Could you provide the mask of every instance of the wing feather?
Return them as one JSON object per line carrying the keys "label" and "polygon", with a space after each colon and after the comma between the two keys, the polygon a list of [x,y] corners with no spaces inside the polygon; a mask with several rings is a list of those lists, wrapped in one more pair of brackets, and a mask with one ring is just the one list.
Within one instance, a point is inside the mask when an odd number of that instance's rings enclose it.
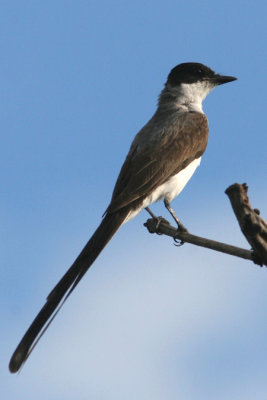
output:
{"label": "wing feather", "polygon": [[[146,196],[150,195],[153,190],[183,169],[195,159],[201,156],[204,152],[206,148],[208,140],[208,122],[205,115],[197,112],[188,112],[181,115],[177,113],[169,125],[167,130],[165,125],[160,130],[160,126],[152,119],[137,135],[133,143],[122,167],[113,192],[111,202],[106,212],[114,212],[132,203],[133,208],[137,208]],[[155,125],[155,135],[151,130]]]}

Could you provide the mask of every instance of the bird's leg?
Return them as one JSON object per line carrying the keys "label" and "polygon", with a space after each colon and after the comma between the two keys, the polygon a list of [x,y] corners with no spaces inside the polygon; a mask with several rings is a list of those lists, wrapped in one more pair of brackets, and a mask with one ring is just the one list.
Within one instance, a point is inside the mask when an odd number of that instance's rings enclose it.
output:
{"label": "bird's leg", "polygon": [[149,213],[152,218],[156,219],[159,217],[155,216],[155,214],[149,209],[151,208],[147,207],[144,209]]}
{"label": "bird's leg", "polygon": [[156,222],[156,231],[159,226],[161,222],[163,222],[169,224],[169,222],[167,220],[160,216],[158,217],[151,211],[149,207],[146,207],[145,209]]}
{"label": "bird's leg", "polygon": [[164,200],[164,204],[167,209],[170,213],[177,224],[178,226],[178,230],[181,232],[188,232],[188,231],[180,221],[176,215],[174,211],[170,205],[169,200],[168,202],[165,198]]}

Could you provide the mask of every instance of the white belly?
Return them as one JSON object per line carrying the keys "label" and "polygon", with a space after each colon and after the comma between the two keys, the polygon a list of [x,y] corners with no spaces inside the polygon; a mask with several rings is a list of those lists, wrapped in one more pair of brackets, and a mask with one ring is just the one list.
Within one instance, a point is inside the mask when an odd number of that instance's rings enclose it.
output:
{"label": "white belly", "polygon": [[143,202],[142,206],[138,209],[130,213],[127,217],[124,222],[126,222],[131,219],[135,217],[141,210],[147,207],[152,203],[157,201],[161,199],[165,199],[170,202],[181,192],[189,180],[192,176],[198,166],[200,165],[201,157],[200,157],[192,162],[184,169],[169,179],[163,184],[153,191]]}

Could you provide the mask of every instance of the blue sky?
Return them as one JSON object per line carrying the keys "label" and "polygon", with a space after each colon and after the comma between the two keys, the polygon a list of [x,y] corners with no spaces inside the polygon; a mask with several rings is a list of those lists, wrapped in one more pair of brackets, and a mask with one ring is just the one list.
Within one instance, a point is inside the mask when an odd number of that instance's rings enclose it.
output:
{"label": "blue sky", "polygon": [[[115,180],[133,137],[154,113],[158,95],[171,68],[180,62],[199,61],[224,74],[238,76],[238,81],[218,88],[203,102],[210,126],[209,144],[200,167],[173,206],[190,232],[249,248],[239,229],[224,191],[233,182],[248,182],[252,206],[260,208],[263,216],[267,215],[265,110],[266,106],[266,1],[230,1],[216,2],[138,1],[3,1],[0,6],[1,86],[1,146],[0,151],[1,197],[1,291],[0,376],[3,399],[116,399],[247,400],[267,398],[266,333],[267,272],[246,261],[188,245],[176,249],[170,239],[148,234],[142,225],[148,216],[143,212],[134,220],[123,226],[72,295],[34,351],[19,375],[10,375],[7,369],[9,358],[22,335],[43,304],[47,294],[72,262],[97,226],[109,201]],[[161,203],[153,206],[154,212],[167,216]]]}

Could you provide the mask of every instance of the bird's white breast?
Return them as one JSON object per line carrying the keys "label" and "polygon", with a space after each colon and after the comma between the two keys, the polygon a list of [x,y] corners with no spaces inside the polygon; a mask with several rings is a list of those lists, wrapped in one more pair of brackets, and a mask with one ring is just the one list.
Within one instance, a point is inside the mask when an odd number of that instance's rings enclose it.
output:
{"label": "bird's white breast", "polygon": [[192,162],[185,168],[175,175],[168,179],[165,183],[161,185],[157,188],[148,196],[144,199],[142,206],[138,209],[130,212],[130,213],[126,219],[125,222],[133,218],[143,209],[147,207],[151,204],[161,199],[165,199],[170,202],[181,192],[189,180],[192,176],[198,166],[200,165],[201,157],[199,157]]}

